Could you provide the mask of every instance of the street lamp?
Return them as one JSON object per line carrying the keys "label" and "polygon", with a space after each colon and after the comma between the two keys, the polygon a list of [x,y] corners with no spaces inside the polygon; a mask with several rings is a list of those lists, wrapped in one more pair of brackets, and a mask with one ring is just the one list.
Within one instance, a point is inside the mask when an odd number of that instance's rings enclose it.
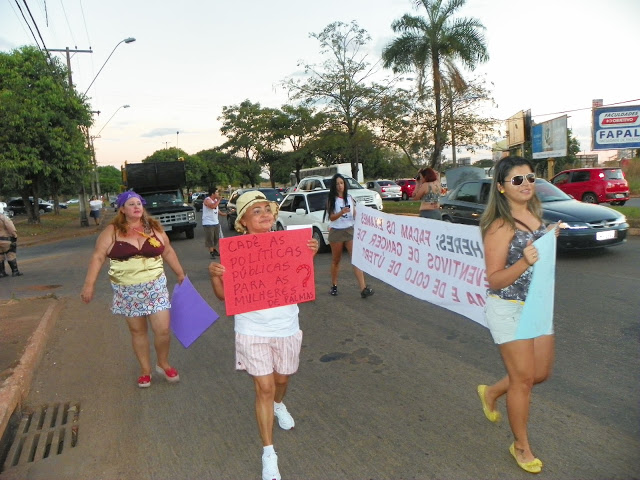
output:
{"label": "street lamp", "polygon": [[128,38],[121,40],[114,48],[111,53],[107,58],[102,66],[94,78],[85,92],[84,94],[85,98],[89,90],[104,67],[119,45],[123,43],[131,43],[135,41],[136,41],[136,39],[132,37],[128,37]]}
{"label": "street lamp", "polygon": [[111,120],[121,108],[130,108],[130,105],[126,104],[127,105],[123,105],[118,108],[104,125],[95,137],[98,137]]}

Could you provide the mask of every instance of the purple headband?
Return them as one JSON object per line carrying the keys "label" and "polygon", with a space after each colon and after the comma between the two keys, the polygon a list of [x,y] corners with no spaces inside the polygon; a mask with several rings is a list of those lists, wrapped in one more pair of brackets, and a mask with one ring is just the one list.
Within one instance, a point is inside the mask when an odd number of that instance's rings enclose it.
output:
{"label": "purple headband", "polygon": [[127,200],[134,197],[140,199],[142,205],[146,205],[146,202],[144,198],[143,198],[138,194],[132,190],[130,190],[122,193],[117,196],[116,204],[118,208],[120,208],[125,204]]}

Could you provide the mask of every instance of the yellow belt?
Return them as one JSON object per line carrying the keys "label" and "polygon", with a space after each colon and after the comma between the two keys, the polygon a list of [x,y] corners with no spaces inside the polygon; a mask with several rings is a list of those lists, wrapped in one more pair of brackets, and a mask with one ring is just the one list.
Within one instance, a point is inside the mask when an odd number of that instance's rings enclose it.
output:
{"label": "yellow belt", "polygon": [[490,294],[487,296],[494,298],[509,302],[515,303],[520,305],[524,305],[526,303],[518,300],[504,299],[494,294]]}

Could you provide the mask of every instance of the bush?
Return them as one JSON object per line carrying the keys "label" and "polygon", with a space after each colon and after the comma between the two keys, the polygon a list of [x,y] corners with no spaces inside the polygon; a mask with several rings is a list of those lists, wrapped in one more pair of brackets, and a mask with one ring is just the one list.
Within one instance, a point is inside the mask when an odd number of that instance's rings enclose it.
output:
{"label": "bush", "polygon": [[623,172],[624,170],[626,180],[628,181],[631,194],[640,194],[640,158],[636,157],[623,167]]}

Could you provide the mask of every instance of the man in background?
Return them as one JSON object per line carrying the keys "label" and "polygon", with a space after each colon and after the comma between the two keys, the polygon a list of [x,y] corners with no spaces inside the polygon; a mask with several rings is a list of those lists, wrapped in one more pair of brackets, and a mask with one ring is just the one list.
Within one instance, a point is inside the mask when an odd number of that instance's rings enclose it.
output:
{"label": "man in background", "polygon": [[219,257],[219,242],[221,230],[220,231],[219,215],[225,216],[226,214],[219,211],[219,206],[221,198],[218,188],[215,187],[208,192],[208,196],[203,200],[202,219],[202,223],[205,235],[205,245],[209,250],[210,257],[213,259]]}

